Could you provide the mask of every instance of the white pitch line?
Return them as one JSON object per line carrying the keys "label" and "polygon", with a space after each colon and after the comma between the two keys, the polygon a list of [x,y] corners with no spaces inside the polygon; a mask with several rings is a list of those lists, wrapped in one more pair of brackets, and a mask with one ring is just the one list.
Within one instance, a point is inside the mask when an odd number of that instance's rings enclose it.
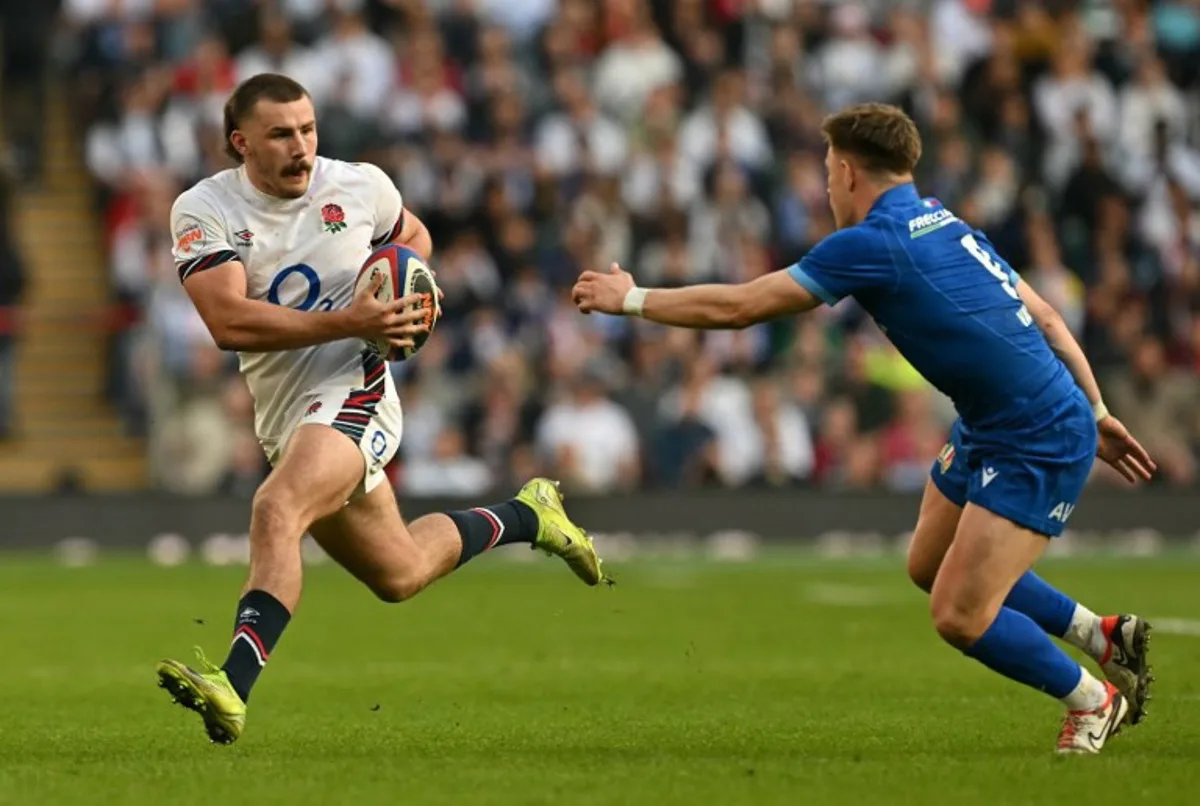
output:
{"label": "white pitch line", "polygon": [[817,583],[809,585],[805,588],[806,598],[815,603],[841,607],[879,607],[890,601],[892,597],[875,588],[862,586],[828,583]]}
{"label": "white pitch line", "polygon": [[1200,620],[1179,618],[1153,618],[1148,620],[1154,631],[1174,635],[1200,637]]}

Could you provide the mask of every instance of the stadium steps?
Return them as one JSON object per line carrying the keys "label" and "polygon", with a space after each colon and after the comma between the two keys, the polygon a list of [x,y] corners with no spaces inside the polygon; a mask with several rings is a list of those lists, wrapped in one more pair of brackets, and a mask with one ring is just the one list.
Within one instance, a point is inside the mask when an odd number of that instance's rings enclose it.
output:
{"label": "stadium steps", "polygon": [[138,490],[146,485],[145,446],[141,440],[125,435],[120,419],[104,396],[108,339],[100,328],[110,295],[101,223],[93,204],[92,190],[63,93],[52,85],[48,106],[45,170],[41,186],[22,190],[15,208],[14,228],[28,266],[26,330],[18,352],[16,415],[16,439],[0,446],[0,490],[27,493],[52,490],[70,476],[89,491]]}

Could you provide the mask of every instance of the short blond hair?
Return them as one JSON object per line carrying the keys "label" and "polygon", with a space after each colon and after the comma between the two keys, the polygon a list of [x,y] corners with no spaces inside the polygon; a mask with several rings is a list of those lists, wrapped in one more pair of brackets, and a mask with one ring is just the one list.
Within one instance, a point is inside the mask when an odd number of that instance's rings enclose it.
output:
{"label": "short blond hair", "polygon": [[896,175],[911,174],[922,154],[921,137],[914,122],[905,112],[896,106],[878,103],[867,103],[853,106],[826,117],[821,128],[824,141],[834,149],[857,159],[864,170],[872,173]]}

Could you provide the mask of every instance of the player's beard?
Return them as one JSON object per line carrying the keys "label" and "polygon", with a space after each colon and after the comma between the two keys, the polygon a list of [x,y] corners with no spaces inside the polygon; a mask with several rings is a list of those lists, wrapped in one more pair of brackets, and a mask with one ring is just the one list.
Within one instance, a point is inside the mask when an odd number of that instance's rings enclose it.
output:
{"label": "player's beard", "polygon": [[289,177],[297,177],[311,171],[313,165],[306,160],[295,161],[284,169],[284,176]]}
{"label": "player's beard", "polygon": [[312,163],[307,160],[301,160],[292,163],[285,167],[281,172],[282,185],[288,195],[298,197],[304,194],[307,190],[307,182],[303,189],[296,193],[292,181],[298,178],[311,175],[312,167]]}

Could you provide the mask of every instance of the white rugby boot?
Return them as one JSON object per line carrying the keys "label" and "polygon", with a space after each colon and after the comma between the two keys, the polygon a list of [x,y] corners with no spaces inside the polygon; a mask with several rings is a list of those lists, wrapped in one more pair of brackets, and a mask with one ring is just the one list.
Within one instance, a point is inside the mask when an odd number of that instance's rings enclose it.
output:
{"label": "white rugby boot", "polygon": [[1106,699],[1102,706],[1092,710],[1076,711],[1068,711],[1058,738],[1056,751],[1061,754],[1098,754],[1110,737],[1118,733],[1129,712],[1129,702],[1111,682],[1105,682]]}

